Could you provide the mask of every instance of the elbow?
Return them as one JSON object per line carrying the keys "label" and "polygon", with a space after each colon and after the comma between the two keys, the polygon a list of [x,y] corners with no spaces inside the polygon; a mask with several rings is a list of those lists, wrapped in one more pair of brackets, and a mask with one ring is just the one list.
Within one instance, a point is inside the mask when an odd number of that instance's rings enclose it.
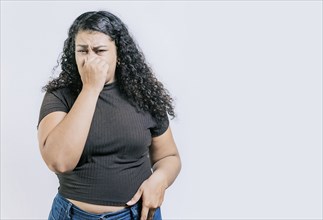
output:
{"label": "elbow", "polygon": [[54,163],[47,163],[48,168],[53,172],[57,174],[64,174],[70,172],[74,169],[74,167],[70,166],[67,164],[56,162]]}
{"label": "elbow", "polygon": [[53,172],[58,174],[62,174],[70,172],[76,167],[76,164],[71,162],[72,161],[74,161],[72,159],[67,157],[66,153],[62,152],[48,151],[53,148],[49,147],[47,145],[43,147],[41,147],[41,152],[43,159],[45,162],[48,168]]}
{"label": "elbow", "polygon": [[54,157],[53,154],[48,154],[48,151],[46,155],[46,153],[43,154],[43,158],[48,168],[53,172],[58,174],[62,174],[67,173],[72,171],[76,166],[74,163],[68,162],[72,159],[66,157],[62,155],[57,155],[57,153]]}

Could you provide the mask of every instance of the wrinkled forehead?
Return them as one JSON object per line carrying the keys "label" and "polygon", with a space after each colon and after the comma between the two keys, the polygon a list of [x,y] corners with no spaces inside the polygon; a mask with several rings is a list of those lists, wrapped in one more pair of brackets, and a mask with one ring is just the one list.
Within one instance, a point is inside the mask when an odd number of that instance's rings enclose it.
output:
{"label": "wrinkled forehead", "polygon": [[110,36],[104,33],[96,31],[88,30],[81,30],[76,34],[75,39],[75,46],[82,45],[97,46],[105,45],[109,46],[108,45],[113,43],[113,41]]}

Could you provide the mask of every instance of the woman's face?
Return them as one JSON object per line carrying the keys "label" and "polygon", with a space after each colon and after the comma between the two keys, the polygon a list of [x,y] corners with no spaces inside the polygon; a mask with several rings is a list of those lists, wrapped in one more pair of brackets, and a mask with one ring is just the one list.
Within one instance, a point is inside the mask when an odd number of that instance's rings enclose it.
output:
{"label": "woman's face", "polygon": [[97,56],[107,61],[109,65],[109,70],[108,68],[106,83],[111,82],[115,80],[115,72],[117,60],[117,54],[115,42],[111,40],[109,36],[103,33],[95,31],[79,31],[76,36],[75,41],[75,57],[77,65],[79,70],[83,66],[85,59],[89,59],[93,56]]}

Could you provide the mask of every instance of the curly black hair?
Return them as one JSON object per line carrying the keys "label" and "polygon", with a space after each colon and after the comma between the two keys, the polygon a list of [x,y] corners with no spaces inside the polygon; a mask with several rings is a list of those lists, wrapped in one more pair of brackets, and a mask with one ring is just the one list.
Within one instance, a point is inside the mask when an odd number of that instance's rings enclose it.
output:
{"label": "curly black hair", "polygon": [[63,51],[60,60],[61,71],[58,77],[53,79],[44,87],[44,91],[50,92],[62,88],[69,88],[71,92],[78,95],[82,88],[82,83],[75,59],[75,40],[76,34],[80,31],[97,31],[108,35],[115,43],[117,50],[117,57],[118,61],[115,72],[117,82],[120,89],[130,102],[143,111],[148,111],[154,117],[157,122],[161,122],[168,115],[175,117],[173,101],[170,95],[161,82],[157,80],[152,70],[146,61],[143,53],[139,48],[130,34],[126,26],[118,17],[107,11],[90,11],[83,14],[76,18],[69,30],[68,37],[65,41]]}

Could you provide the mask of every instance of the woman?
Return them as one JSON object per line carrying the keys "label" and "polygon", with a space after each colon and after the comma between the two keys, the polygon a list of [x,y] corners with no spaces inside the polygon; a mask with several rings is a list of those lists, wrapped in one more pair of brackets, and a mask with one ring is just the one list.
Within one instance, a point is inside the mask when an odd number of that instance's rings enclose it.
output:
{"label": "woman", "polygon": [[166,188],[170,186],[179,173],[181,165],[180,158],[169,126],[168,115],[175,117],[171,97],[163,86],[155,77],[128,31],[124,23],[117,16],[105,11],[83,13],[77,18],[69,29],[68,37],[65,42],[61,62],[62,70],[58,78],[52,80],[44,87],[46,91],[40,112],[38,130],[39,147],[43,158],[50,170],[57,174],[60,185],[49,215],[49,219],[80,219],[84,220],[105,219],[161,219],[160,209]]}

